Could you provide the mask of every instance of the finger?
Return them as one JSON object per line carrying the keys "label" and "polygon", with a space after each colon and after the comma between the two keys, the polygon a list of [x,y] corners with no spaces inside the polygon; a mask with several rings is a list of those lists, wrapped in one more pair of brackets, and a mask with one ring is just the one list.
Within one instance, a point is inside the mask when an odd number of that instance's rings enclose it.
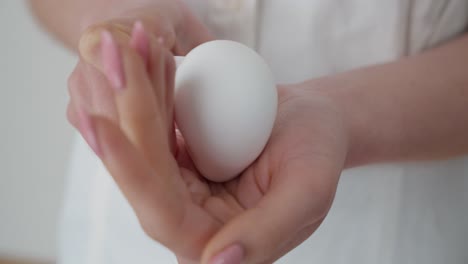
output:
{"label": "finger", "polygon": [[[151,38],[158,39],[162,39],[161,44],[171,51],[176,44],[176,30],[179,23],[178,20],[180,19],[179,10],[177,10],[168,6],[160,7],[157,10],[148,8],[136,10],[116,20],[113,20],[113,22],[128,28],[127,29],[130,33],[136,21],[141,21]],[[160,12],[165,8],[165,15]]]}
{"label": "finger", "polygon": [[133,48],[138,52],[143,59],[144,63],[147,68],[149,76],[151,82],[157,105],[162,109],[161,114],[165,114],[167,122],[166,126],[168,130],[168,139],[172,153],[175,153],[176,145],[175,128],[173,112],[174,91],[173,93],[175,78],[175,63],[172,53],[168,50],[161,47],[162,40],[158,39],[155,44],[150,45],[151,41],[143,25],[140,21],[137,21],[134,26],[130,43]]}
{"label": "finger", "polygon": [[[166,173],[166,167],[170,166],[178,169],[175,159],[172,155],[169,144],[166,110],[162,103],[157,103],[159,96],[154,94],[153,84],[149,78],[143,61],[139,54],[128,45],[122,45],[118,47],[112,47],[111,50],[118,50],[119,54],[114,56],[120,56],[122,71],[124,75],[122,88],[115,94],[119,117],[120,127],[131,143],[142,153],[142,157],[149,161],[154,170],[163,172],[154,176],[165,182],[164,186],[169,190],[181,194],[177,200],[179,204],[184,206],[184,217],[182,221],[177,223],[178,229],[173,232],[170,238],[160,241],[174,251],[190,258],[200,258],[202,247],[211,236],[215,229],[217,223],[199,207],[193,203],[186,186],[180,173]],[[163,51],[160,46],[151,45],[151,54],[150,65],[160,68],[153,70],[153,76],[159,81],[158,86],[164,89],[164,61]],[[159,237],[152,235],[154,231],[151,223],[147,223],[145,230],[151,237]],[[111,44],[106,42],[113,42],[111,36],[107,36],[108,40],[103,39],[104,46],[117,45],[115,42]],[[106,63],[106,56],[103,56],[103,63]]]}
{"label": "finger", "polygon": [[186,192],[182,192],[170,179],[180,178],[179,171],[175,163],[166,164],[169,166],[155,168],[146,162],[141,154],[126,137],[116,124],[102,117],[92,117],[88,127],[95,127],[96,140],[86,140],[91,143],[96,141],[99,146],[93,147],[133,208],[145,233],[170,249],[177,254],[188,259],[200,259],[203,247],[221,225],[198,206],[188,202],[190,198]]}
{"label": "finger", "polygon": [[78,110],[81,109],[89,113],[93,112],[92,105],[92,99],[91,92],[89,88],[88,82],[84,73],[86,65],[81,60],[76,66],[68,79],[68,91],[70,99],[67,109],[67,117],[69,121],[73,126],[79,130],[80,128],[78,113]]}
{"label": "finger", "polygon": [[[157,104],[156,100],[157,96],[154,94],[152,84],[148,76],[143,60],[136,51],[127,44],[118,45],[111,34],[108,32],[104,32],[102,45],[103,53],[103,62],[106,74],[116,91],[115,100],[119,116],[119,120],[121,128],[133,144],[142,151],[145,157],[152,162],[156,162],[155,166],[162,165],[172,158],[168,137],[167,119],[164,108]],[[160,55],[155,55],[158,59],[159,68],[159,73],[154,73],[163,76],[163,64],[162,49],[155,48],[151,51]]]}
{"label": "finger", "polygon": [[68,79],[67,85],[68,87],[68,92],[71,100],[75,102],[75,105],[79,105],[86,110],[90,112],[92,108],[91,97],[90,89],[88,89],[88,84],[87,79],[84,73],[86,65],[83,61],[79,61],[75,67],[72,73]]}
{"label": "finger", "polygon": [[74,90],[78,88],[80,85],[79,80],[80,82],[80,78],[78,78],[78,64],[70,75],[67,81],[67,87],[69,98],[69,102],[67,106],[66,116],[68,121],[73,127],[78,128],[78,119],[75,108],[76,103],[75,102],[76,98],[74,96],[75,91]]}
{"label": "finger", "polygon": [[101,39],[103,31],[108,31],[116,38],[119,43],[127,43],[130,39],[130,33],[131,27],[117,23],[109,22],[105,22],[103,23],[97,24],[90,27],[85,30],[80,39],[78,49],[81,57],[88,63],[92,65],[101,71],[103,71],[101,48]]}
{"label": "finger", "polygon": [[[109,32],[104,32],[102,44],[103,52],[103,64],[109,79],[121,73],[120,80],[113,84],[118,84],[115,95],[116,105],[118,110],[120,127],[133,146],[142,153],[140,157],[149,161],[152,168],[157,172],[162,171],[154,176],[164,183],[160,185],[180,195],[177,200],[178,204],[184,208],[184,216],[182,221],[177,223],[178,229],[173,231],[171,236],[166,238],[161,242],[175,252],[193,259],[199,259],[203,247],[215,231],[219,228],[219,224],[209,215],[198,206],[194,204],[181,177],[180,172],[175,173],[167,173],[168,170],[173,171],[177,170],[177,164],[171,152],[168,137],[168,116],[163,103],[158,103],[159,96],[154,93],[154,86],[145,69],[144,61],[135,49],[131,48],[129,43],[118,45]],[[155,42],[151,46],[150,65],[154,65],[153,76],[159,83],[160,90],[165,88],[164,81],[165,72],[164,51]],[[145,231],[152,237],[160,237],[156,234],[152,235],[154,231],[151,227],[151,221],[146,226]]]}
{"label": "finger", "polygon": [[[173,240],[173,236],[178,236],[180,225],[184,220],[184,208],[183,204],[184,197],[169,179],[178,177],[178,169],[174,163],[170,163],[163,167],[156,169],[149,165],[141,154],[126,137],[117,125],[109,120],[101,117],[88,117],[88,122],[82,114],[81,121],[83,134],[90,145],[100,157],[106,167],[133,208],[144,230],[155,239],[167,245]],[[160,175],[168,175],[171,177],[160,177]]]}
{"label": "finger", "polygon": [[180,55],[185,55],[193,48],[205,42],[213,39],[213,37],[203,24],[198,20],[185,4],[178,1],[168,1],[168,2],[158,4],[158,8],[153,8],[137,9],[118,21],[127,25],[132,25],[136,18],[141,20],[151,35],[162,39],[164,47],[170,50],[175,54]]}
{"label": "finger", "polygon": [[[202,263],[215,263],[231,258],[234,263],[264,263],[287,247],[288,243],[293,240],[300,230],[324,217],[330,205],[334,191],[330,189],[334,184],[314,180],[316,174],[321,176],[317,179],[322,179],[323,175],[318,171],[314,171],[313,162],[295,159],[288,162],[279,173],[288,177],[277,177],[278,181],[273,182],[268,192],[255,207],[251,208],[235,218],[219,231],[209,243],[203,254]],[[314,175],[307,174],[313,170]]]}
{"label": "finger", "polygon": [[145,29],[141,21],[137,21],[134,26],[131,37],[130,44],[132,48],[133,48],[139,53],[143,60],[146,67],[148,67],[149,58],[150,50],[150,41],[148,36],[145,31]]}
{"label": "finger", "polygon": [[97,115],[105,117],[112,121],[117,122],[118,118],[118,113],[115,104],[114,97],[114,93],[106,77],[96,68],[92,65],[86,63],[84,67],[84,73],[86,78],[87,87],[82,87],[82,89],[87,89],[90,96],[91,105],[90,114]]}
{"label": "finger", "polygon": [[100,70],[104,70],[101,59],[101,37],[103,31],[109,31],[115,38],[118,43],[127,43],[130,41],[135,22],[139,21],[149,33],[148,37],[154,40],[160,39],[163,46],[170,50],[171,50],[175,44],[175,39],[176,35],[169,21],[167,21],[155,15],[143,14],[141,11],[130,15],[93,25],[86,29],[82,35],[79,42],[79,47],[80,55],[88,62]]}
{"label": "finger", "polygon": [[[174,95],[175,83],[176,65],[174,57],[171,53],[166,50],[165,49],[164,56],[164,60],[165,64],[164,67],[165,73],[164,77],[165,83],[165,89],[163,89],[165,92],[166,105],[170,111],[168,114],[172,116],[174,113],[173,108],[174,110]],[[172,118],[171,122],[175,130],[174,118]]]}
{"label": "finger", "polygon": [[66,115],[67,119],[72,126],[77,129],[79,127],[77,114],[75,110],[75,106],[73,101],[71,99],[67,106]]}
{"label": "finger", "polygon": [[[162,80],[159,81],[159,86],[157,85],[158,81],[156,76],[158,76],[157,73],[153,73],[154,67],[150,70],[150,75],[152,79],[153,86],[155,94],[157,94],[160,99],[158,103],[163,106],[166,111],[168,132],[168,138],[172,152],[175,153],[176,147],[177,147],[176,128],[174,113],[174,95],[175,79],[176,67],[174,57],[168,50],[164,49],[163,55],[164,59],[163,72]],[[150,61],[154,61],[158,58],[154,58]]]}
{"label": "finger", "polygon": [[106,117],[112,120],[117,120],[117,115],[113,98],[113,94],[106,79],[97,69],[83,61],[80,60],[68,80],[68,88],[70,99],[70,105],[67,116],[72,125],[77,126],[76,110],[74,106],[78,106],[86,110],[86,112]]}

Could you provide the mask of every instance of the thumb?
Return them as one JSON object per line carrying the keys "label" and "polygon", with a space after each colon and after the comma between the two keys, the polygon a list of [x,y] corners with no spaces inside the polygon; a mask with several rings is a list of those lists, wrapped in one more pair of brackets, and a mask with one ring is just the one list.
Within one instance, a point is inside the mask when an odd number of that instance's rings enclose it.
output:
{"label": "thumb", "polygon": [[[106,31],[110,32],[117,43],[124,44],[129,43],[132,34],[132,30],[134,27],[135,21],[142,21],[135,18],[122,18],[124,19],[113,20],[101,23],[91,26],[84,31],[79,41],[78,49],[81,57],[88,63],[89,63],[101,71],[104,69],[101,61],[101,42],[102,32]],[[150,33],[149,38],[157,38],[166,39],[171,35],[170,31],[166,33],[160,32],[153,26],[147,26],[154,24],[147,22],[142,22],[144,26]],[[164,43],[170,49],[169,44]],[[165,32],[170,30],[166,29]]]}
{"label": "thumb", "polygon": [[103,70],[103,66],[101,60],[101,36],[103,31],[107,31],[111,33],[115,40],[119,43],[128,43],[130,40],[131,33],[126,26],[119,24],[110,22],[106,22],[91,26],[84,31],[79,41],[78,49],[81,57],[88,63],[92,65],[102,72]]}
{"label": "thumb", "polygon": [[149,37],[162,43],[164,47],[171,51],[176,55],[185,55],[193,48],[202,43],[213,39],[212,35],[204,25],[190,12],[186,6],[176,2],[170,2],[170,7],[164,5],[159,8],[140,8],[129,12],[115,19],[96,24],[85,30],[79,42],[79,51],[82,57],[89,63],[101,70],[102,66],[100,62],[100,40],[102,31],[107,30],[112,34],[118,43],[127,43],[130,39],[132,29],[136,21],[141,21],[145,29],[150,33]]}
{"label": "thumb", "polygon": [[312,170],[312,164],[295,160],[283,167],[276,179],[272,179],[272,185],[267,193],[257,205],[232,220],[221,229],[210,241],[206,247],[202,259],[202,263],[212,264],[271,263],[305,240],[319,225],[327,213],[333,198],[334,189],[332,181],[322,181],[324,175]]}

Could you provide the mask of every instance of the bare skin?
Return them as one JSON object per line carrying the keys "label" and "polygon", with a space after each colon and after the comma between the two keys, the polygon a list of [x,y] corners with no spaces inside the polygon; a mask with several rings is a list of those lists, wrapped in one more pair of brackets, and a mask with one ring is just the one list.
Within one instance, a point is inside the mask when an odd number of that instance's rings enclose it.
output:
{"label": "bare skin", "polygon": [[[175,252],[182,261],[196,263],[209,263],[219,253],[234,246],[244,263],[270,263],[282,256],[310,236],[322,222],[331,205],[341,171],[346,168],[380,162],[443,159],[468,153],[468,86],[468,37],[462,37],[441,47],[407,59],[314,80],[278,89],[280,99],[278,116],[271,139],[261,156],[242,175],[230,182],[219,184],[206,181],[193,167],[181,137],[176,140],[172,116],[174,66],[170,50],[182,53],[190,48],[177,48],[179,33],[173,42],[165,35],[161,45],[154,22],[143,19],[137,14],[125,19],[127,27],[122,31],[120,16],[92,27],[81,38],[80,53],[81,59],[69,82],[71,97],[69,112],[71,122],[78,128],[103,161],[134,209],[146,233]],[[102,57],[101,35],[104,30],[110,32],[117,47],[124,83],[118,92],[112,84],[112,70],[105,70],[103,65],[113,64]],[[145,41],[130,32],[135,20],[143,21],[150,40],[150,51],[147,58],[131,44]],[[209,39],[209,33],[202,30],[200,41]],[[164,19],[155,24],[164,26]]]}
{"label": "bare skin", "polygon": [[[81,127],[83,135],[97,134],[96,139],[85,136],[99,155],[131,203],[145,231],[156,240],[161,242],[184,258],[194,261],[201,259],[204,264],[213,254],[221,250],[219,241],[230,237],[251,224],[254,218],[258,224],[253,235],[252,230],[247,230],[252,241],[242,241],[242,248],[266,253],[246,255],[244,259],[250,263],[268,263],[292,249],[315,230],[324,218],[331,204],[340,172],[344,165],[347,145],[345,136],[337,136],[335,131],[345,131],[344,122],[331,116],[338,116],[338,109],[332,109],[330,100],[321,96],[306,98],[294,93],[299,87],[284,87],[279,90],[280,100],[278,118],[270,142],[261,157],[239,177],[229,182],[220,184],[207,181],[197,172],[185,150],[183,139],[179,137],[176,151],[172,151],[170,142],[175,132],[172,126],[172,94],[174,74],[172,56],[157,43],[152,46],[149,74],[145,74],[144,61],[138,54],[124,42],[119,44],[126,83],[123,91],[113,92],[116,111],[113,121],[97,116],[79,122],[93,126]],[[308,119],[315,116],[324,121],[323,114],[327,116],[328,123],[317,127]],[[294,215],[267,213],[285,209],[281,205],[288,205],[288,210],[298,212]],[[276,233],[273,238],[270,230],[274,229]],[[289,236],[291,241],[284,241]],[[272,256],[268,252],[276,252]]]}

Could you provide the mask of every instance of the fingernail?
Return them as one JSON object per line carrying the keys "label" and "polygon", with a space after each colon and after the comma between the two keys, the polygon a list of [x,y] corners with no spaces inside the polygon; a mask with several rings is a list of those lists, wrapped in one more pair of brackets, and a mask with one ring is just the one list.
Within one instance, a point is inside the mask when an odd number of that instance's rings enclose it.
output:
{"label": "fingernail", "polygon": [[83,137],[88,144],[91,148],[96,154],[96,155],[101,156],[102,153],[98,143],[97,137],[94,125],[93,124],[89,115],[82,109],[78,109],[79,127],[81,129],[79,129]]}
{"label": "fingernail", "polygon": [[113,37],[109,31],[103,31],[101,35],[101,53],[104,73],[110,82],[113,88],[117,90],[122,90],[124,87],[124,75],[123,71],[122,58],[117,45]]}
{"label": "fingernail", "polygon": [[149,57],[149,49],[150,51],[149,43],[149,39],[148,35],[147,35],[142,22],[140,21],[136,21],[134,25],[132,30],[132,34],[130,44],[140,55],[143,59],[145,63],[145,65],[148,65]]}
{"label": "fingernail", "polygon": [[225,249],[220,253],[211,259],[210,264],[239,264],[243,261],[244,255],[244,251],[243,247],[238,244],[235,244]]}

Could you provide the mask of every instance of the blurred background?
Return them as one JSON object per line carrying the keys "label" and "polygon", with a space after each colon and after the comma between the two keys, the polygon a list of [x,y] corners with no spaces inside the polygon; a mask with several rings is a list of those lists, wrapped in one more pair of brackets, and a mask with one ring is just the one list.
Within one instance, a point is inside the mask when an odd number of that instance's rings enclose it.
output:
{"label": "blurred background", "polygon": [[52,263],[56,254],[56,227],[62,201],[62,194],[71,142],[75,134],[65,117],[65,110],[68,99],[66,85],[67,77],[72,70],[76,59],[73,54],[63,48],[38,27],[30,14],[25,1],[12,0],[10,1],[0,1],[0,24],[3,28],[0,38],[0,165],[0,263],[18,263],[6,261],[15,259],[36,260],[40,263]]}

